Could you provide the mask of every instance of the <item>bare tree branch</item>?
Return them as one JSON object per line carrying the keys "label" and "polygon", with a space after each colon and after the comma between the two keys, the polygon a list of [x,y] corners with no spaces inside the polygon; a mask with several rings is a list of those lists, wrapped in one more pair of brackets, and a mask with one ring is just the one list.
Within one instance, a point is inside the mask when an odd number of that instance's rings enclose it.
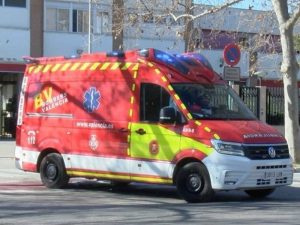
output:
{"label": "bare tree branch", "polygon": [[294,26],[295,22],[296,23],[300,16],[300,4],[298,7],[291,16],[289,20],[287,21],[286,26]]}
{"label": "bare tree branch", "polygon": [[196,19],[212,13],[215,13],[221,10],[237,3],[243,1],[241,0],[234,0],[227,2],[227,3],[214,8],[208,9],[206,10],[202,13],[195,16],[190,14],[183,14],[179,16],[175,16],[172,12],[169,13],[175,21],[176,21],[181,18],[191,18],[189,19],[194,20]]}

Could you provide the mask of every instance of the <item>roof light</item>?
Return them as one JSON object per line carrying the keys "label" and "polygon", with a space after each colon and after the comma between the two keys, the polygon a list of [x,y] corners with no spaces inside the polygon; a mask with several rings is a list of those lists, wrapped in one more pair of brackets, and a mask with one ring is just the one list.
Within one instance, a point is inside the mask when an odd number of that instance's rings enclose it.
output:
{"label": "roof light", "polygon": [[149,55],[149,49],[142,49],[138,51],[138,54],[143,57],[148,57]]}
{"label": "roof light", "polygon": [[28,56],[24,56],[22,57],[23,59],[26,63],[37,63],[40,61],[38,59]]}
{"label": "roof light", "polygon": [[65,59],[76,59],[82,57],[79,55],[73,55],[69,56],[64,56]]}
{"label": "roof light", "polygon": [[108,57],[119,57],[120,58],[125,57],[125,53],[120,51],[112,51],[114,52],[109,52],[105,55]]}

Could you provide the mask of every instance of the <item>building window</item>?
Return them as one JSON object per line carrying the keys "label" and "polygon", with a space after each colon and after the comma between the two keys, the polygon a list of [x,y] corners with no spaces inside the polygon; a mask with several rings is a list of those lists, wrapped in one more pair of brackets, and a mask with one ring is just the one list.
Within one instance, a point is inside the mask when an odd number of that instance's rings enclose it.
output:
{"label": "building window", "polygon": [[108,33],[110,31],[109,22],[109,13],[107,12],[97,12],[96,15],[96,22],[97,26],[94,27],[93,31],[96,33]]}
{"label": "building window", "polygon": [[48,8],[47,11],[46,18],[47,16],[46,23],[46,29],[50,31],[61,31],[68,32],[69,30],[69,10],[67,9],[62,9]]}
{"label": "building window", "polygon": [[73,20],[72,29],[73,32],[88,32],[88,25],[89,27],[88,20],[89,18],[88,11],[80,10],[73,10],[72,16]]}
{"label": "building window", "polygon": [[19,7],[26,8],[26,0],[1,0],[0,6],[1,4],[2,6],[4,1],[4,6],[15,7]]}

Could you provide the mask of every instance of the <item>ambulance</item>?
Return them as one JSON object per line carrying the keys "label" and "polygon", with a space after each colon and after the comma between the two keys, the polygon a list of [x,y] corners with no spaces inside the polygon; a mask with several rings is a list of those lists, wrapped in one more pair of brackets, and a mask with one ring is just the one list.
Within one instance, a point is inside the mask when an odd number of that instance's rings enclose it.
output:
{"label": "ambulance", "polygon": [[188,202],[203,202],[212,200],[215,191],[243,190],[249,195],[256,198],[266,197],[278,187],[292,184],[293,177],[292,161],[285,138],[274,128],[258,120],[237,95],[213,69],[205,57],[196,53],[188,53],[177,55],[171,54],[155,49],[144,49],[122,52],[83,54],[77,57],[61,57],[27,58],[27,65],[23,80],[19,102],[15,158],[17,168],[25,171],[38,172],[44,185],[50,188],[63,188],[67,186],[70,178],[79,177],[111,181],[120,186],[136,182],[175,185],[180,196]]}

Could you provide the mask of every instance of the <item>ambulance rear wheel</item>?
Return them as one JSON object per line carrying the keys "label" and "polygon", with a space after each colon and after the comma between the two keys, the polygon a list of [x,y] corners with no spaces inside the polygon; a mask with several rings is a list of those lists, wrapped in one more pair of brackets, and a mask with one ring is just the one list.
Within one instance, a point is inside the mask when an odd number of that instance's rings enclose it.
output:
{"label": "ambulance rear wheel", "polygon": [[69,178],[66,172],[62,156],[59,154],[55,153],[51,153],[47,155],[43,158],[43,159],[40,166],[40,176],[43,183],[46,187],[51,188],[63,188],[68,185],[69,179]]}
{"label": "ambulance rear wheel", "polygon": [[176,179],[176,183],[177,189],[179,193],[186,201],[191,203],[202,202],[206,202],[211,200],[214,194],[214,192],[211,186],[210,179],[208,172],[204,165],[198,162],[192,162],[185,165],[178,171]]}
{"label": "ambulance rear wheel", "polygon": [[266,197],[271,194],[275,191],[275,188],[271,188],[269,189],[265,189],[249,190],[245,190],[245,191],[250,197],[257,198],[262,198]]}

